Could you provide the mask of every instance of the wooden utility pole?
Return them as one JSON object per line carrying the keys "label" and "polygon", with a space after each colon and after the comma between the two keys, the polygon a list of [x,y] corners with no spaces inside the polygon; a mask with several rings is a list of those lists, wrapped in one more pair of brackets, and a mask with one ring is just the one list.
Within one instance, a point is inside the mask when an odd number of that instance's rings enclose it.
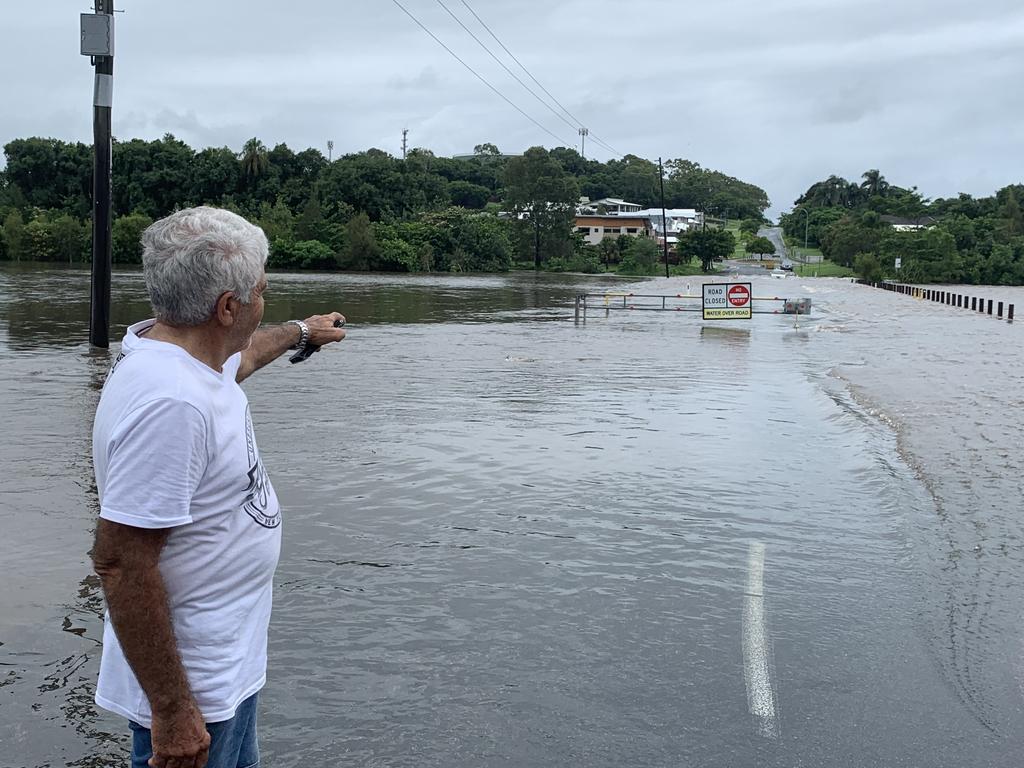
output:
{"label": "wooden utility pole", "polygon": [[92,224],[92,251],[90,343],[95,346],[105,348],[109,346],[110,303],[111,299],[112,187],[112,110],[114,43],[113,0],[95,0],[95,14],[82,14],[82,54],[91,56],[95,68],[93,109],[94,147]]}
{"label": "wooden utility pole", "polygon": [[663,244],[664,254],[665,272],[667,279],[670,275],[669,267],[668,244],[668,236],[666,214],[664,188],[664,175],[663,171],[662,158],[659,157],[659,176],[661,195],[662,221],[663,223]]}

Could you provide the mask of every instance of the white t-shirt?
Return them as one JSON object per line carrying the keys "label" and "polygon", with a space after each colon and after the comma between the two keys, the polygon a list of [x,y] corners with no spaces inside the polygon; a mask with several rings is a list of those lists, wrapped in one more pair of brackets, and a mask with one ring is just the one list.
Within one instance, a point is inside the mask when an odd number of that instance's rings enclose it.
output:
{"label": "white t-shirt", "polygon": [[[220,374],[175,345],[136,335],[154,322],[148,321],[129,327],[119,355],[104,386],[93,430],[93,457],[102,518],[138,528],[172,528],[158,564],[166,586],[177,647],[198,705],[207,723],[232,719],[237,705],[264,686],[273,576],[281,546],[281,515],[277,497],[265,471],[254,438],[247,397],[235,381],[241,355],[230,357]],[[107,614],[96,701],[100,706],[150,728],[152,709],[123,653]]]}

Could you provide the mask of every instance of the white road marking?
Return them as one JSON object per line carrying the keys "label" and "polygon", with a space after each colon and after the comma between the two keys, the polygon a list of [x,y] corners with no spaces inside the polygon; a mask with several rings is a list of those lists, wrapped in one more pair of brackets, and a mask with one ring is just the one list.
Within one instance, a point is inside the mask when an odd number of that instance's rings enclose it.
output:
{"label": "white road marking", "polygon": [[759,722],[759,734],[770,739],[775,739],[779,736],[776,709],[776,696],[771,682],[769,653],[770,647],[765,624],[764,597],[764,572],[765,544],[753,541],[750,545],[748,560],[748,579],[744,602],[742,629],[744,671],[749,711]]}

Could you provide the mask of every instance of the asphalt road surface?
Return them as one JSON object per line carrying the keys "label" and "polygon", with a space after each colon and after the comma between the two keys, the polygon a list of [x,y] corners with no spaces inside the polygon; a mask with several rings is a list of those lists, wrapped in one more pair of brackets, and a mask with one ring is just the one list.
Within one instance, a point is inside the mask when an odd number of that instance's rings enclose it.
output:
{"label": "asphalt road surface", "polygon": [[768,227],[760,229],[758,235],[767,238],[776,246],[776,256],[788,256],[795,261],[799,261],[805,263],[820,263],[821,259],[820,255],[814,254],[807,254],[801,253],[799,248],[790,250],[786,246],[783,237],[783,232],[781,227]]}
{"label": "asphalt road surface", "polygon": [[787,247],[785,244],[781,227],[767,227],[761,229],[758,233],[759,236],[768,238],[775,246],[776,250],[776,256],[782,257],[787,254]]}
{"label": "asphalt road surface", "polygon": [[762,264],[729,260],[723,261],[723,266],[730,271],[731,274],[735,274],[749,276],[759,276],[763,277],[768,275],[768,271]]}

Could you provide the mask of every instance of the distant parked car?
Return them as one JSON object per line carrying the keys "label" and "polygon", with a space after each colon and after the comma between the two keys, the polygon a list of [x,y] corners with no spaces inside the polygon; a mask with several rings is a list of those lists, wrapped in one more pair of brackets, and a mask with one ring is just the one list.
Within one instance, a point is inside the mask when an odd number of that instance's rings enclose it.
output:
{"label": "distant parked car", "polygon": [[787,259],[784,259],[780,265],[780,269],[788,271],[792,271],[794,268],[793,262]]}

